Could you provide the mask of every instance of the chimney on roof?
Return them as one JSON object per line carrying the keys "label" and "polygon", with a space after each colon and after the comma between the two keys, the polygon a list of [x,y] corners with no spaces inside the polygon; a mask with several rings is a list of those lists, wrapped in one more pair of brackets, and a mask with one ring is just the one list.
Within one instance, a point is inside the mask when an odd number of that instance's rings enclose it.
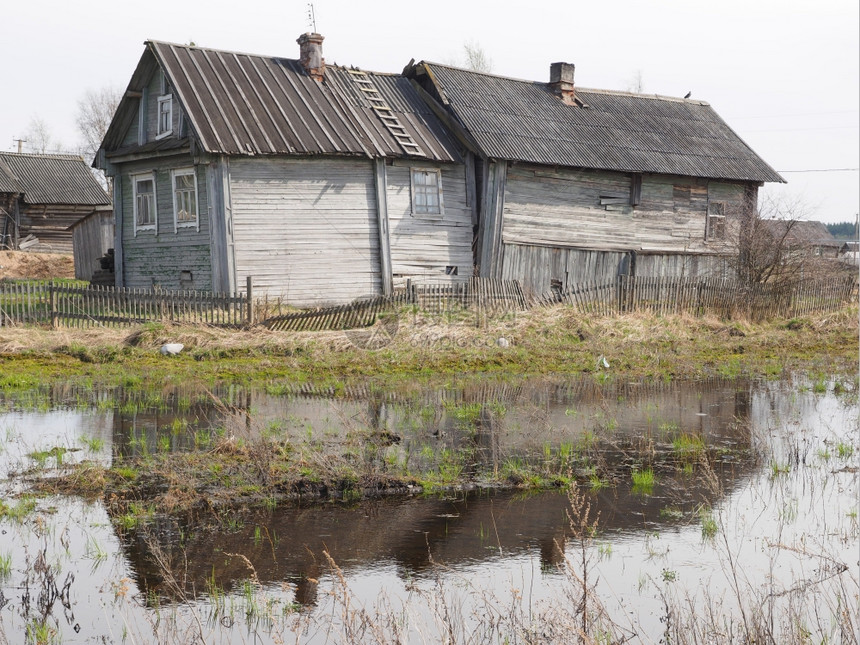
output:
{"label": "chimney on roof", "polygon": [[310,77],[317,81],[323,81],[325,70],[325,63],[322,53],[322,43],[324,38],[321,34],[315,33],[304,33],[296,41],[300,46],[300,63]]}
{"label": "chimney on roof", "polygon": [[561,100],[566,104],[571,105],[576,105],[574,83],[574,75],[575,65],[569,63],[557,62],[550,65],[550,87],[556,95],[560,96]]}

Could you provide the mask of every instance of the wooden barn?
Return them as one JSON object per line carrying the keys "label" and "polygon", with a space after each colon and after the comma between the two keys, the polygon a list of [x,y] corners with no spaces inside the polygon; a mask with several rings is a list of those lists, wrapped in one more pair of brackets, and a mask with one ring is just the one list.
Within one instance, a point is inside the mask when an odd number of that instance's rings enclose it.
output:
{"label": "wooden barn", "polygon": [[73,253],[72,225],[95,212],[110,208],[110,199],[80,156],[0,152],[0,248],[65,253]]}
{"label": "wooden barn", "polygon": [[473,221],[477,216],[473,173],[467,167],[462,145],[452,137],[406,77],[327,65],[322,55],[322,35],[308,33],[298,38],[300,60],[246,54],[149,41],[98,153],[95,164],[114,178],[116,282],[119,286],[181,288],[234,291],[252,277],[257,292],[300,306],[345,302],[363,295],[388,293],[405,280],[466,280],[473,272]]}
{"label": "wooden barn", "polygon": [[587,280],[605,281],[621,274],[648,276],[699,276],[729,272],[728,254],[735,253],[738,222],[756,208],[758,188],[765,182],[785,181],[741,140],[707,103],[698,100],[575,88],[573,64],[552,63],[549,83],[518,80],[425,62],[409,66],[404,73],[415,81],[430,106],[474,153],[480,222],[475,241],[476,263],[482,276],[518,279],[531,291],[544,292]]}

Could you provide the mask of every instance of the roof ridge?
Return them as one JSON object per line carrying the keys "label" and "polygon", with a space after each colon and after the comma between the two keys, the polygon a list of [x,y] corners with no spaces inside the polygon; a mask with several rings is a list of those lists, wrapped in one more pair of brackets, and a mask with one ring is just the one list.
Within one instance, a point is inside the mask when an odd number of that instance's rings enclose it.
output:
{"label": "roof ridge", "polygon": [[[617,90],[585,87],[581,86],[576,86],[576,91],[608,94],[620,96],[629,96],[635,98],[644,98],[654,100],[663,100],[697,105],[710,106],[708,102],[696,99],[687,99],[665,95],[638,93],[621,90]],[[436,63],[429,61],[422,61],[416,65],[424,64],[451,69],[471,74],[509,81],[541,86],[549,86],[549,82],[538,81],[508,76],[492,73],[472,70],[452,65]]]}
{"label": "roof ridge", "polygon": [[273,58],[283,60],[289,60],[298,62],[299,58],[291,58],[284,56],[269,54],[264,54],[213,47],[207,47],[194,44],[187,44],[151,39],[147,39],[143,45],[161,45],[180,48],[216,52],[226,54],[234,54],[259,58]]}
{"label": "roof ridge", "polygon": [[86,162],[81,155],[70,153],[44,153],[24,152],[0,151],[0,155],[8,155],[18,157],[30,157],[46,159],[68,160],[75,161],[80,160]]}
{"label": "roof ridge", "polygon": [[634,98],[641,98],[645,99],[669,101],[681,103],[706,106],[710,107],[710,103],[706,101],[695,99],[687,99],[680,97],[676,97],[658,94],[643,93],[639,93],[622,90],[616,90],[584,87],[576,86],[576,91],[596,93],[619,96],[628,96]]}

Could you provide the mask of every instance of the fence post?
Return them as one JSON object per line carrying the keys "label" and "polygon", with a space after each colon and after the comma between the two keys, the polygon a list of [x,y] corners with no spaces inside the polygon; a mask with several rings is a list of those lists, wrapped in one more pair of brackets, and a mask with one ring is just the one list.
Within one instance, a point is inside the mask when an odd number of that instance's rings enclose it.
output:
{"label": "fence post", "polygon": [[51,325],[53,329],[57,329],[59,327],[58,304],[58,295],[53,282],[51,282],[49,288],[51,307]]}
{"label": "fence post", "polygon": [[253,284],[252,276],[248,275],[246,281],[247,312],[247,320],[248,326],[252,326],[255,324],[254,313]]}

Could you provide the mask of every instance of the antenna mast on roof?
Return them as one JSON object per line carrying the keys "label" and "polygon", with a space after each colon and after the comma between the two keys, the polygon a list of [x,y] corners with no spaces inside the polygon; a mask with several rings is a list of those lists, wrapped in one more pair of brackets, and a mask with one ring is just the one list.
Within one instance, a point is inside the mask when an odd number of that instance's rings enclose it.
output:
{"label": "antenna mast on roof", "polygon": [[314,8],[312,3],[308,3],[308,19],[309,27],[312,28],[313,33],[317,33]]}

